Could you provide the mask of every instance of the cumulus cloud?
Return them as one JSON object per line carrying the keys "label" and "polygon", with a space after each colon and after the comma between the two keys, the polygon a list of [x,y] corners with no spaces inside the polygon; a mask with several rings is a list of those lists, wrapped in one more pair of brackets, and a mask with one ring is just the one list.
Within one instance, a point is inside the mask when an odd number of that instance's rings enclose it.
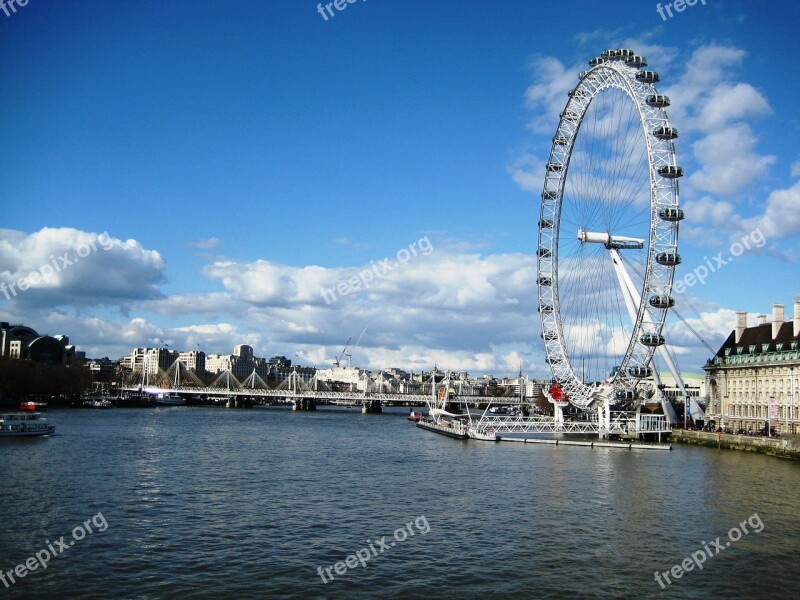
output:
{"label": "cumulus cloud", "polygon": [[0,301],[36,306],[86,306],[131,302],[162,297],[161,286],[165,281],[165,263],[158,251],[145,249],[138,241],[114,238],[105,232],[99,234],[70,228],[45,228],[31,234],[10,230],[0,230],[0,282],[5,283],[5,292],[0,297]]}
{"label": "cumulus cloud", "polygon": [[[210,286],[221,286],[219,291],[142,298],[131,306],[124,295],[113,301],[134,313],[124,320],[111,313],[88,318],[80,308],[65,306],[54,311],[15,303],[0,309],[0,319],[27,323],[40,330],[71,334],[74,342],[91,356],[120,357],[136,346],[168,344],[171,349],[226,353],[236,344],[249,343],[262,357],[283,354],[319,366],[329,366],[347,339],[370,326],[354,356],[354,364],[367,368],[400,367],[417,370],[439,367],[475,372],[515,372],[521,359],[525,371],[546,375],[535,315],[535,257],[521,254],[481,254],[473,250],[468,253],[454,242],[431,245],[432,251],[403,262],[392,256],[390,269],[384,273],[379,259],[345,268],[329,268],[316,265],[294,267],[263,259],[254,261],[213,261],[202,271]],[[369,271],[374,278],[356,289],[352,283]],[[334,300],[327,302],[322,289],[336,290]]]}
{"label": "cumulus cloud", "polygon": [[772,155],[759,155],[755,150],[757,141],[748,125],[741,123],[719,129],[694,143],[692,148],[695,156],[702,158],[700,169],[689,176],[689,182],[698,190],[722,196],[733,196],[752,182],[765,174],[769,166],[775,162],[776,157]]}
{"label": "cumulus cloud", "polygon": [[744,226],[753,229],[759,227],[767,238],[780,238],[800,233],[800,180],[790,188],[772,191],[767,198],[764,212],[760,215],[746,220]]}

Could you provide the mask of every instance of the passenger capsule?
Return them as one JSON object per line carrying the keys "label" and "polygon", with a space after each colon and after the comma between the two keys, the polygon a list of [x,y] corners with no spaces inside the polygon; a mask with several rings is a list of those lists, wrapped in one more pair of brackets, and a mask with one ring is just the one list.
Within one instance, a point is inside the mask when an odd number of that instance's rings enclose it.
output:
{"label": "passenger capsule", "polygon": [[607,61],[603,58],[601,57],[597,57],[590,59],[588,64],[592,67],[602,64]]}
{"label": "passenger capsule", "polygon": [[543,229],[548,229],[553,227],[553,221],[547,219],[543,219],[539,221],[539,227]]}
{"label": "passenger capsule", "polygon": [[667,295],[655,295],[650,297],[648,303],[653,307],[659,309],[667,309],[673,307],[675,304],[675,300],[671,297]]}
{"label": "passenger capsule", "polygon": [[681,258],[679,254],[674,252],[663,252],[656,255],[656,262],[664,266],[675,266],[681,263]]}
{"label": "passenger capsule", "polygon": [[537,252],[538,256],[546,258],[552,256],[552,253],[550,249],[542,247],[543,248],[539,248]]}
{"label": "passenger capsule", "polygon": [[631,390],[615,390],[615,398],[618,400],[633,400],[635,397],[635,392]]}
{"label": "passenger capsule", "polygon": [[542,193],[542,198],[545,200],[556,200],[558,197],[558,192],[556,191],[551,190],[547,190]]}
{"label": "passenger capsule", "polygon": [[653,134],[657,139],[672,140],[678,138],[678,131],[676,128],[665,126],[660,126],[653,130]]}
{"label": "passenger capsule", "polygon": [[560,117],[564,120],[571,121],[577,121],[579,117],[577,116],[579,115],[571,111],[562,111],[564,112],[560,113]]}
{"label": "passenger capsule", "polygon": [[659,108],[664,108],[670,106],[670,100],[668,96],[660,94],[653,94],[646,97],[646,103],[651,106]]}
{"label": "passenger capsule", "polygon": [[662,166],[657,169],[657,173],[661,176],[666,178],[673,179],[678,178],[683,176],[683,171],[682,167],[678,166],[673,166]]}
{"label": "passenger capsule", "polygon": [[648,63],[645,57],[637,55],[634,55],[627,58],[625,62],[627,66],[631,67],[640,68],[646,67]]}
{"label": "passenger capsule", "polygon": [[664,336],[659,334],[649,333],[644,333],[640,338],[641,343],[646,346],[655,347],[663,345],[665,342]]}
{"label": "passenger capsule", "polygon": [[638,366],[633,366],[628,368],[628,374],[632,377],[641,379],[650,377],[652,374],[652,369],[648,367]]}
{"label": "passenger capsule", "polygon": [[554,309],[552,304],[544,304],[540,306],[539,311],[542,312],[553,312]]}
{"label": "passenger capsule", "polygon": [[607,50],[602,53],[601,58],[604,58],[608,60],[625,60],[634,55],[633,51],[629,49],[617,49],[613,50]]}
{"label": "passenger capsule", "polygon": [[547,332],[543,334],[543,338],[546,340],[554,340],[558,339],[558,334],[555,332]]}
{"label": "passenger capsule", "polygon": [[568,96],[570,97],[581,98],[585,98],[587,95],[585,91],[581,89],[573,89],[568,91]]}
{"label": "passenger capsule", "polygon": [[678,222],[684,219],[684,211],[679,208],[664,208],[659,211],[659,217],[665,221],[674,222]]}
{"label": "passenger capsule", "polygon": [[635,77],[637,81],[650,84],[658,82],[660,78],[658,73],[653,71],[640,71]]}
{"label": "passenger capsule", "polygon": [[548,172],[559,172],[563,170],[564,165],[563,165],[559,163],[548,163],[547,168]]}
{"label": "passenger capsule", "polygon": [[538,278],[538,284],[541,286],[551,286],[552,284],[552,279],[549,277],[540,275]]}
{"label": "passenger capsule", "polygon": [[557,136],[553,138],[553,140],[554,144],[559,145],[567,145],[569,141],[567,137],[563,136]]}

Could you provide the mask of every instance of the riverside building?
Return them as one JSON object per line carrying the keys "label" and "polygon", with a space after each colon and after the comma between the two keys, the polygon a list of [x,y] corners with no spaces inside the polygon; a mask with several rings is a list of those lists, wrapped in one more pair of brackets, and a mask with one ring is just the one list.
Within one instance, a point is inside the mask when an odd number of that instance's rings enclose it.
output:
{"label": "riverside building", "polygon": [[709,396],[707,418],[716,420],[723,428],[750,431],[762,431],[768,422],[780,433],[800,433],[800,385],[798,381],[800,374],[800,298],[794,301],[794,313],[791,320],[784,320],[784,305],[774,304],[770,322],[764,314],[756,315],[756,325],[748,327],[746,312],[736,312],[736,326],[714,357],[705,366]]}

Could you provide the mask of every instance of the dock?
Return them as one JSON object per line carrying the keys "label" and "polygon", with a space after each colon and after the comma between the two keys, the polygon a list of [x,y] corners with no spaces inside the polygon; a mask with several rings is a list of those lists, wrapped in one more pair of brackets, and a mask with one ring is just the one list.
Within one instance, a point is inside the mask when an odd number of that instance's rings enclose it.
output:
{"label": "dock", "polygon": [[672,446],[669,444],[651,444],[636,442],[622,442],[579,440],[548,439],[538,438],[527,438],[499,437],[497,441],[537,444],[543,444],[559,446],[580,446],[592,448],[612,448],[632,450],[671,450]]}

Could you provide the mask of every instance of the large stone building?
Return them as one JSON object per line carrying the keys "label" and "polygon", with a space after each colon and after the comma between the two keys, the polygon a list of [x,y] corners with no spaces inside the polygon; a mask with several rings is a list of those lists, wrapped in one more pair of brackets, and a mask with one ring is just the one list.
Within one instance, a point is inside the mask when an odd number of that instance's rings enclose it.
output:
{"label": "large stone building", "polygon": [[715,356],[706,364],[709,398],[706,417],[713,418],[725,428],[759,431],[765,428],[767,421],[779,432],[797,433],[800,428],[800,405],[798,401],[800,389],[800,299],[794,301],[794,314],[792,320],[784,321],[784,305],[773,304],[772,320],[768,323],[766,315],[756,315],[756,326],[748,327],[746,312],[736,312],[736,326]]}
{"label": "large stone building", "polygon": [[41,335],[31,328],[23,325],[13,325],[3,321],[0,325],[0,357],[22,360],[29,360],[49,364],[60,364],[65,362],[68,357],[76,355],[75,348],[69,344],[69,338],[63,335],[55,336]]}
{"label": "large stone building", "polygon": [[234,347],[233,354],[228,355],[214,354],[209,354],[206,358],[205,363],[205,367],[208,372],[212,374],[222,373],[228,371],[241,381],[249,376],[254,372],[263,379],[268,378],[269,368],[268,362],[263,358],[254,357],[253,347],[245,344],[241,344]]}
{"label": "large stone building", "polygon": [[204,352],[200,351],[189,351],[187,352],[180,352],[178,358],[185,367],[192,370],[199,375],[204,375],[206,371],[206,357]]}

